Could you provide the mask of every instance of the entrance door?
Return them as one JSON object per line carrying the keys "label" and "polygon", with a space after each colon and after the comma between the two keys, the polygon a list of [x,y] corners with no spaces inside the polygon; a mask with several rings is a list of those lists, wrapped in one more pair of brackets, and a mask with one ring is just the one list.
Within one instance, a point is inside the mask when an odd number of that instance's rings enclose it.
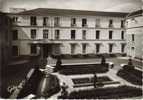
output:
{"label": "entrance door", "polygon": [[48,57],[48,56],[52,55],[52,45],[50,44],[45,44],[47,45],[43,45],[43,55],[44,57]]}

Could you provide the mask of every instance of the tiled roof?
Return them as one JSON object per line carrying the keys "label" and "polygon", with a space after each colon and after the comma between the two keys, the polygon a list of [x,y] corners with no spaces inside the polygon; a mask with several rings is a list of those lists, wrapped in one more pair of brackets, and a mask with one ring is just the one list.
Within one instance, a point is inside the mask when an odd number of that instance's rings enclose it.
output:
{"label": "tiled roof", "polygon": [[127,15],[127,17],[130,17],[138,15],[142,15],[143,14],[143,10],[139,10],[134,12],[133,12]]}
{"label": "tiled roof", "polygon": [[36,9],[30,10],[18,13],[16,14],[21,15],[40,15],[38,16],[42,15],[41,16],[47,15],[56,16],[71,15],[76,15],[91,16],[103,16],[118,17],[124,17],[129,13],[114,12],[108,12],[94,11],[81,10],[77,10],[65,9],[56,9],[42,8],[38,8]]}

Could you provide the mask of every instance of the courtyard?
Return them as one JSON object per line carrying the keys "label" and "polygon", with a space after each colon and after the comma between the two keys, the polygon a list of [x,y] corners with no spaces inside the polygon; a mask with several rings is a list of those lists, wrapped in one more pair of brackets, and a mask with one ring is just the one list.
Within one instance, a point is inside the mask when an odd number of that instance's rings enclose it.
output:
{"label": "courtyard", "polygon": [[[137,85],[133,84],[122,78],[118,76],[117,77],[117,73],[121,68],[122,70],[122,64],[127,64],[128,62],[128,58],[126,57],[118,57],[114,58],[107,58],[106,61],[107,62],[111,64],[114,64],[114,66],[109,65],[109,70],[102,73],[97,73],[97,77],[100,78],[96,80],[99,80],[99,84],[97,83],[100,86],[97,88],[111,88],[115,87],[115,88],[123,86],[128,86],[137,88],[142,89],[142,87],[141,85]],[[68,87],[67,91],[70,93],[77,91],[87,90],[94,89],[93,83],[93,79],[92,79],[94,75],[95,74],[91,73],[80,74],[80,73],[81,68],[79,71],[79,74],[62,74],[59,72],[55,72],[51,74],[54,75],[59,79],[60,83],[60,84],[64,82]],[[4,76],[6,77],[4,83],[3,83],[5,88],[4,89],[6,92],[9,85],[10,86],[17,86],[22,82],[20,81],[24,80],[28,73],[31,69],[31,67],[29,66],[24,66],[23,70],[22,68],[18,69],[18,72],[11,73],[11,75],[9,76]],[[70,68],[73,72],[72,67],[77,67],[74,65],[90,65],[98,63],[102,62],[101,61],[101,59],[94,58],[90,59],[89,58],[85,59],[62,59],[62,65],[67,66],[69,66],[70,64],[71,68]],[[135,65],[138,70],[142,70],[142,62],[141,62],[137,60],[133,60],[133,65]],[[59,92],[51,96],[50,97],[50,98],[55,99],[59,97],[61,93]],[[51,66],[55,66],[56,62],[56,59],[52,59],[50,64]],[[8,96],[12,97],[13,94],[7,92]],[[138,96],[136,97],[141,98],[140,96],[138,97]],[[104,85],[102,84],[100,83],[104,83]],[[24,97],[27,98],[29,97]]]}

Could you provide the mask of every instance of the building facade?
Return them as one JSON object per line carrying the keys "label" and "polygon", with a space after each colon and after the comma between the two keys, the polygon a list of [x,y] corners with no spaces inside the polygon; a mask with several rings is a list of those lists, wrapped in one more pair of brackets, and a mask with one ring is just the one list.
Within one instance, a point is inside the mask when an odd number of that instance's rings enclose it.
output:
{"label": "building facade", "polygon": [[47,57],[49,55],[55,55],[64,54],[75,55],[82,54],[80,55],[93,54],[122,54],[126,53],[126,43],[125,39],[126,39],[124,23],[124,19],[127,14],[128,13],[110,12],[100,12],[90,11],[70,10],[58,9],[54,9],[38,8],[40,9],[36,9],[15,14],[9,14],[12,19],[14,23],[13,24],[13,32],[12,30],[13,38],[13,54],[14,56],[25,55],[35,55],[42,51],[43,56]]}
{"label": "building facade", "polygon": [[140,11],[133,12],[129,14],[126,18],[126,26],[127,42],[127,55],[128,55],[134,58],[134,57],[137,58],[142,59],[143,57],[143,10],[138,10]]}

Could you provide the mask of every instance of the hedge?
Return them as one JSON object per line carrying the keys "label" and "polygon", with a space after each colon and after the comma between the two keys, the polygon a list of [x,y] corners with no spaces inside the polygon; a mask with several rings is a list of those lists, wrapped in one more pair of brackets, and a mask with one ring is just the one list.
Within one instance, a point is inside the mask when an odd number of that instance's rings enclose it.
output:
{"label": "hedge", "polygon": [[138,73],[135,71],[136,72],[122,69],[118,71],[117,75],[121,77],[131,83],[137,85],[142,85],[142,75],[138,75],[140,74]]}
{"label": "hedge", "polygon": [[[87,90],[83,90],[75,91],[71,92],[65,99],[119,99],[133,97],[142,96],[142,90],[139,88],[132,87],[128,86],[120,86],[118,87],[99,88],[95,88]],[[60,96],[59,98],[61,99]]]}
{"label": "hedge", "polygon": [[89,64],[87,65],[64,65],[62,66],[62,70],[59,72],[62,74],[67,75],[82,74],[89,74],[100,73],[104,73],[108,71],[109,64]]}

